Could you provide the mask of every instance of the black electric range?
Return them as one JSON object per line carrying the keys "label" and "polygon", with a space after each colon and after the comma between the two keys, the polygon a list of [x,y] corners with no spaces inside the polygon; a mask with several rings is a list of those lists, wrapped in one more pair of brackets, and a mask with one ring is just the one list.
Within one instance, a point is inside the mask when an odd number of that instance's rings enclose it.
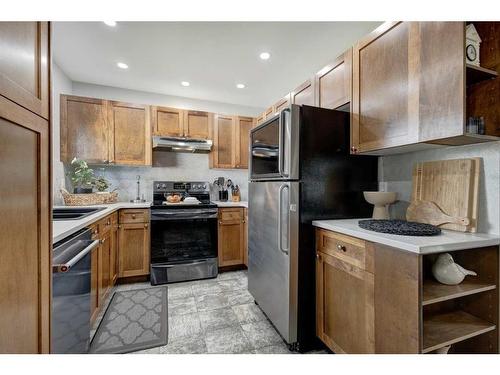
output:
{"label": "black electric range", "polygon": [[[155,181],[153,188],[153,204],[151,208],[151,284],[155,285],[167,283],[216,277],[218,272],[217,251],[217,205],[210,201],[210,193],[209,182],[189,182]],[[169,194],[180,194],[183,198],[193,197],[198,199],[199,204],[167,203],[165,198]]]}

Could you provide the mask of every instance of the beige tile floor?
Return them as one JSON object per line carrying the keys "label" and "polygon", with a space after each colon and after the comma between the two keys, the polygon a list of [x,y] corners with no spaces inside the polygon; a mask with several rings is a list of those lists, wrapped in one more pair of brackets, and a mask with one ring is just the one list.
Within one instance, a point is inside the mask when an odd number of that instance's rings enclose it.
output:
{"label": "beige tile floor", "polygon": [[[247,275],[246,271],[224,272],[214,279],[185,282],[168,285],[168,298],[169,330],[168,345],[136,352],[146,354],[201,354],[205,353],[274,354],[290,354],[286,345],[254,301],[247,289]],[[118,291],[149,287],[149,282],[120,285],[116,286],[113,291]],[[105,307],[98,317],[91,333],[93,335],[104,313]],[[110,293],[105,303],[107,306],[113,293]],[[314,353],[326,353],[323,351]]]}

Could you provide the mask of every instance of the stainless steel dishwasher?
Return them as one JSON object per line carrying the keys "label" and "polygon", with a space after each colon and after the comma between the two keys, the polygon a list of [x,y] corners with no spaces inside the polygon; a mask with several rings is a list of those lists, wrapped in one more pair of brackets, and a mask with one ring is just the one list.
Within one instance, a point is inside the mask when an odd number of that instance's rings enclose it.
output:
{"label": "stainless steel dishwasher", "polygon": [[52,306],[52,322],[51,331],[52,353],[87,353],[89,348],[90,330],[90,319],[91,261],[91,251],[99,244],[98,240],[91,240],[91,230],[86,228],[54,244],[53,250],[53,267]]}

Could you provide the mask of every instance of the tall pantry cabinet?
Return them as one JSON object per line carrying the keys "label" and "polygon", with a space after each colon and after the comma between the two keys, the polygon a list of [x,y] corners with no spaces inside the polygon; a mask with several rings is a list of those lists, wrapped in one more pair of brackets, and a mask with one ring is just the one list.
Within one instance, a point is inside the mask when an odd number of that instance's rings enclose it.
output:
{"label": "tall pantry cabinet", "polygon": [[2,231],[0,238],[0,338],[0,353],[50,353],[51,267],[51,165],[50,138],[51,134],[50,119],[50,26],[48,22],[0,22],[0,177],[0,224]]}

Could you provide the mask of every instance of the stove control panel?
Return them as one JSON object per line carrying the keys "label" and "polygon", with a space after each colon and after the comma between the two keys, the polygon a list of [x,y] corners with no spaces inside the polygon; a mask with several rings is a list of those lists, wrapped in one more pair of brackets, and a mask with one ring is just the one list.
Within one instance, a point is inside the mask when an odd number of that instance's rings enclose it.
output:
{"label": "stove control panel", "polygon": [[208,192],[210,186],[208,182],[189,182],[167,181],[154,181],[153,188],[154,192],[186,192],[184,191],[193,192]]}

